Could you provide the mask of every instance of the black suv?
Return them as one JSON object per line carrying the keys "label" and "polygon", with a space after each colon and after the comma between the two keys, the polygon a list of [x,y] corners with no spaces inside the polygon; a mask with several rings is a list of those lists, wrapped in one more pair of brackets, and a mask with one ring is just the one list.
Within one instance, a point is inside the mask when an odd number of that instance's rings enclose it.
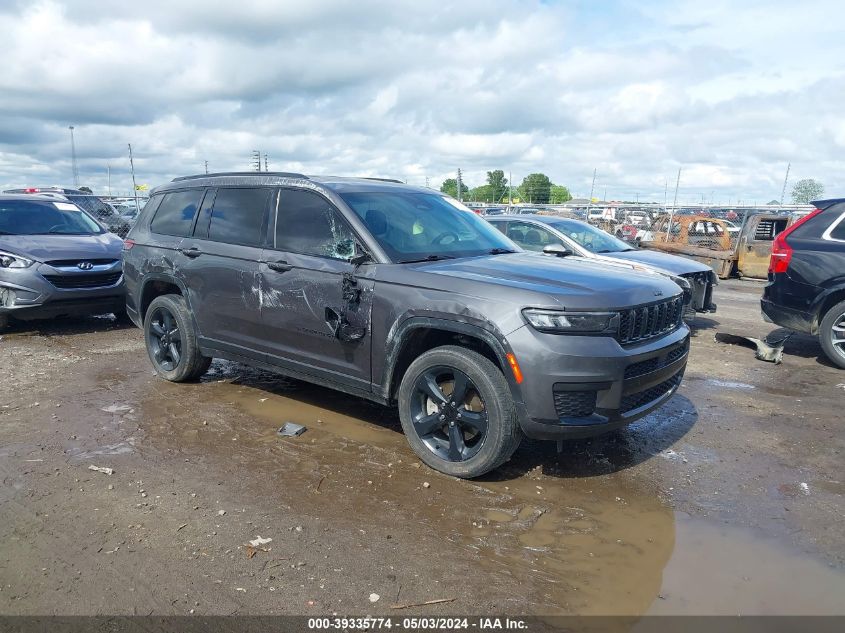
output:
{"label": "black suv", "polygon": [[764,315],[768,320],[780,326],[811,334],[817,334],[825,354],[839,367],[845,368],[845,198],[815,202],[816,210],[790,226],[776,237],[773,243],[767,283],[761,304]]}
{"label": "black suv", "polygon": [[583,259],[539,258],[521,249],[461,203],[431,190],[378,179],[321,178],[281,173],[204,175],[179,178],[156,189],[125,242],[124,259],[128,314],[144,332],[149,356],[158,374],[171,381],[197,379],[215,356],[243,362],[397,407],[410,446],[429,466],[458,477],[478,477],[509,459],[524,435],[547,439],[596,435],[627,424],[667,401],[679,386],[687,361],[689,331],[682,321],[683,295],[676,284],[656,275],[619,275],[615,269]]}

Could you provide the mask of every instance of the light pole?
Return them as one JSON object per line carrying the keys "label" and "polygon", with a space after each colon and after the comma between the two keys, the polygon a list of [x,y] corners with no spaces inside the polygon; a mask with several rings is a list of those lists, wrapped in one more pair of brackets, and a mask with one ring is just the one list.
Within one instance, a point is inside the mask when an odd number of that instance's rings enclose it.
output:
{"label": "light pole", "polygon": [[79,184],[79,178],[76,155],[75,149],[74,132],[74,125],[69,126],[71,145],[72,173],[74,185],[78,190]]}

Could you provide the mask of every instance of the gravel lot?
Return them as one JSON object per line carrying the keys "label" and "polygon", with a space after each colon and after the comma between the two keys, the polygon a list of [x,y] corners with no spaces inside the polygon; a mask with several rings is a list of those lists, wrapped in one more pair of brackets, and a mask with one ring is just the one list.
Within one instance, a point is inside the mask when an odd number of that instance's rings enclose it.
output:
{"label": "gravel lot", "polygon": [[[824,360],[816,340],[797,335],[788,341],[782,366],[756,361],[752,350],[713,341],[716,331],[763,337],[775,329],[759,317],[760,283],[730,281],[717,288],[718,313],[698,320],[685,382],[670,404],[621,432],[596,440],[567,443],[559,455],[554,444],[525,442],[512,461],[482,481],[460,481],[433,472],[415,460],[402,435],[395,410],[227,362],[216,361],[202,383],[169,385],[153,375],[139,331],[102,318],[12,326],[0,341],[0,601],[1,614],[490,614],[688,614],[845,614],[845,480],[843,476],[845,373]],[[275,431],[286,420],[306,425],[309,431],[297,438],[280,438]],[[111,475],[88,469],[92,465],[115,470]],[[433,600],[445,601],[423,607],[407,606]]]}

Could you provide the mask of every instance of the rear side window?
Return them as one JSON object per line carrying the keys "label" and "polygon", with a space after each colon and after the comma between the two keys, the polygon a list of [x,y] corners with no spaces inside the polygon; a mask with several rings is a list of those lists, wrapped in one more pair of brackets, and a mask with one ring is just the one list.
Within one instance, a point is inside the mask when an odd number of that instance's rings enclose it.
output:
{"label": "rear side window", "polygon": [[268,188],[237,188],[235,189],[219,189],[214,201],[208,233],[208,239],[215,241],[256,247],[261,245],[266,206],[270,191]]}
{"label": "rear side window", "polygon": [[834,226],[830,234],[830,238],[836,240],[845,241],[845,214],[838,219],[838,223]]}
{"label": "rear side window", "polygon": [[277,213],[275,233],[275,248],[286,252],[348,260],[354,255],[355,247],[354,235],[336,208],[319,194],[303,190],[282,190]]}
{"label": "rear side window", "polygon": [[151,223],[150,228],[153,232],[172,236],[185,237],[191,234],[194,217],[204,191],[199,189],[169,193],[165,195]]}

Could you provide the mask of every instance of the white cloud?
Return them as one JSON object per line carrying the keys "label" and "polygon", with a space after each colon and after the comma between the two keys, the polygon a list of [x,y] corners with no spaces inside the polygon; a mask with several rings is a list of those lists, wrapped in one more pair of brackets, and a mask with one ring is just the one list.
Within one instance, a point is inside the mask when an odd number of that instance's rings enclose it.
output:
{"label": "white cloud", "polygon": [[317,173],[377,175],[436,185],[462,167],[470,184],[481,184],[487,170],[502,168],[517,180],[538,170],[582,195],[588,194],[594,168],[598,168],[597,191],[616,198],[660,199],[682,165],[681,200],[778,198],[787,161],[797,177],[818,177],[835,196],[843,166],[845,74],[839,66],[845,43],[837,34],[845,9],[835,0],[729,2],[725,0],[559,4],[528,0],[446,2],[425,0],[401,6],[381,0],[292,2],[243,0],[239,3],[149,0],[141,5],[90,0],[0,2],[0,31],[4,63],[0,86],[0,187],[70,182],[68,125],[74,124],[82,183],[104,192],[110,165],[113,188],[129,188],[127,143],[133,143],[139,180],[152,184],[202,170],[207,159],[211,170],[248,169],[252,150],[267,152],[271,167]]}

